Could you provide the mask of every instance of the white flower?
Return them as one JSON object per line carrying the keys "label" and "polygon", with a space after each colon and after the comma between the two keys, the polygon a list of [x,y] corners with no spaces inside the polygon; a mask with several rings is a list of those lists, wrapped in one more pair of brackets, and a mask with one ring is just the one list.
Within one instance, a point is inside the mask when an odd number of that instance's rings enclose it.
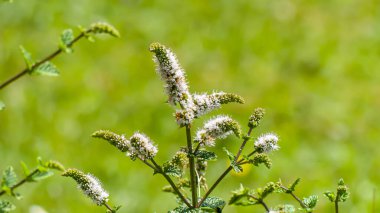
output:
{"label": "white flower", "polygon": [[203,145],[210,146],[214,146],[215,144],[215,140],[219,138],[224,138],[233,133],[237,136],[240,137],[241,132],[240,127],[237,122],[228,116],[218,116],[214,118],[205,123],[204,127],[197,132],[194,141],[202,144]]}
{"label": "white flower", "polygon": [[136,156],[142,160],[148,159],[152,159],[157,153],[158,149],[149,138],[144,134],[137,132],[131,136],[130,140],[130,148],[131,148],[127,154],[128,157],[129,155],[132,159],[136,157]]}
{"label": "white flower", "polygon": [[278,136],[272,133],[262,134],[255,142],[254,145],[256,149],[259,153],[263,153],[263,152],[267,153],[272,151],[277,150],[280,148],[277,143],[279,139]]}
{"label": "white flower", "polygon": [[109,194],[103,189],[100,182],[97,178],[90,174],[87,174],[86,177],[87,179],[87,183],[79,184],[79,188],[98,205],[101,205],[108,201]]}

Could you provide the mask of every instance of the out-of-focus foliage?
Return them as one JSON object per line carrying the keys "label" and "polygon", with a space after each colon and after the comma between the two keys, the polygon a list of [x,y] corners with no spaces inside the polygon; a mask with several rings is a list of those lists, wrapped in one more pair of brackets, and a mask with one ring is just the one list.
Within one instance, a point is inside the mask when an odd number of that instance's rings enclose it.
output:
{"label": "out-of-focus foliage", "polygon": [[[56,159],[68,166],[84,169],[99,177],[111,195],[110,200],[123,206],[119,212],[163,212],[176,206],[170,194],[162,193],[160,187],[166,184],[163,178],[152,176],[150,169],[130,160],[107,144],[95,142],[91,135],[96,129],[108,129],[129,134],[138,129],[146,133],[159,145],[158,161],[163,162],[173,155],[178,144],[185,145],[185,132],[177,127],[152,61],[147,46],[155,40],[172,48],[185,68],[192,92],[210,91],[216,88],[241,95],[247,102],[243,105],[224,106],[223,113],[229,114],[242,123],[248,121],[247,117],[255,107],[264,107],[267,113],[261,129],[254,133],[255,138],[268,128],[279,134],[281,150],[272,155],[272,170],[258,168],[246,169],[236,177],[228,177],[212,195],[227,199],[240,183],[254,187],[280,177],[285,183],[302,176],[303,184],[296,190],[300,195],[316,194],[332,188],[337,179],[342,177],[351,190],[350,199],[340,207],[343,212],[375,212],[373,202],[379,203],[379,167],[380,113],[380,83],[380,48],[380,10],[376,1],[362,0],[301,1],[297,0],[264,1],[260,0],[213,1],[145,1],[141,0],[99,1],[81,0],[57,1],[15,1],[11,4],[0,2],[0,82],[22,70],[25,65],[18,46],[22,45],[37,58],[42,58],[57,48],[60,34],[63,29],[78,25],[87,26],[95,21],[108,21],[120,31],[121,39],[111,39],[107,36],[96,38],[103,41],[94,44],[84,40],[73,48],[74,54],[60,56],[53,61],[62,74],[57,78],[26,76],[0,92],[0,98],[7,106],[0,114],[0,169],[19,161],[30,162],[37,156]],[[70,182],[57,175],[41,183],[19,188],[25,199],[14,202],[19,213],[43,209],[51,212],[103,212],[74,189]],[[227,157],[225,163],[210,162],[209,182],[213,180],[229,163]],[[325,199],[320,199],[316,212],[332,212],[332,205]],[[251,208],[225,206],[227,212],[252,212]],[[222,149],[227,144],[217,144],[215,151],[219,157],[225,156]],[[238,145],[231,137],[228,147],[234,153]],[[202,120],[194,123],[194,131],[202,126]]]}

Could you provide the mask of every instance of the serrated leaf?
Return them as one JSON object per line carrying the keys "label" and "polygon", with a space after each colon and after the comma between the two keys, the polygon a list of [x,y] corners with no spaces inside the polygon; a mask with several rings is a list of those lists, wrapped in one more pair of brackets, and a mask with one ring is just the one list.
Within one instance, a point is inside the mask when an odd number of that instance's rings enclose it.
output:
{"label": "serrated leaf", "polygon": [[32,58],[31,53],[28,52],[24,47],[20,45],[19,47],[24,59],[27,66],[29,70],[29,72],[32,72],[32,67],[34,66],[35,62]]}
{"label": "serrated leaf", "polygon": [[191,209],[186,206],[178,206],[180,207],[176,207],[175,209],[169,211],[168,213],[200,213],[203,211],[195,209]]}
{"label": "serrated leaf", "polygon": [[0,102],[0,111],[4,109],[5,108],[5,104],[1,101]]}
{"label": "serrated leaf", "polygon": [[72,43],[74,39],[73,30],[71,29],[67,29],[63,31],[60,37],[60,48],[66,52],[67,53],[72,53],[73,50],[72,49],[70,46]]}
{"label": "serrated leaf", "polygon": [[0,213],[7,213],[16,209],[16,206],[11,203],[8,201],[4,200],[0,200]]}
{"label": "serrated leaf", "polygon": [[209,197],[205,199],[201,206],[201,209],[205,211],[212,212],[222,212],[222,210],[224,207],[226,203],[225,201],[220,198],[216,197]]}
{"label": "serrated leaf", "polygon": [[175,177],[179,177],[182,176],[182,170],[174,165],[170,164],[165,164],[163,167],[163,172],[168,175],[171,176]]}
{"label": "serrated leaf", "polygon": [[5,171],[4,169],[2,180],[2,184],[1,184],[3,188],[10,188],[16,184],[17,182],[17,176],[12,166],[9,166]]}
{"label": "serrated leaf", "polygon": [[217,155],[213,152],[204,150],[198,150],[195,156],[197,158],[200,160],[205,161],[215,160],[217,159]]}
{"label": "serrated leaf", "polygon": [[32,176],[31,179],[31,180],[35,181],[39,181],[50,177],[55,174],[51,171],[39,171],[39,172]]}
{"label": "serrated leaf", "polygon": [[317,203],[318,199],[318,196],[316,195],[312,195],[310,196],[305,198],[304,197],[302,201],[307,208],[304,210],[308,211],[312,211],[315,207]]}
{"label": "serrated leaf", "polygon": [[30,72],[30,74],[34,74],[48,76],[58,76],[59,74],[59,72],[55,65],[49,61],[46,62],[40,65],[36,68]]}
{"label": "serrated leaf", "polygon": [[226,153],[230,161],[234,161],[235,157],[226,147],[223,147],[223,149]]}
{"label": "serrated leaf", "polygon": [[334,193],[330,191],[327,191],[323,193],[325,197],[326,196],[329,200],[330,202],[334,202],[335,200],[335,193]]}
{"label": "serrated leaf", "polygon": [[30,171],[26,164],[22,161],[20,163],[23,170],[24,175],[27,176],[30,174]]}

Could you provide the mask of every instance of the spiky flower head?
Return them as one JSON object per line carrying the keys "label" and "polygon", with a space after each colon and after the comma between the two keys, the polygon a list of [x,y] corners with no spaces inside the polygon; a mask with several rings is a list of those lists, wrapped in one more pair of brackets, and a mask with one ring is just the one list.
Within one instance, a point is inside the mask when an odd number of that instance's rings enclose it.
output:
{"label": "spiky flower head", "polygon": [[277,144],[279,139],[278,136],[272,133],[269,133],[261,135],[256,141],[255,140],[254,146],[257,152],[262,153],[267,153],[276,150],[280,149],[279,148],[278,144]]}
{"label": "spiky flower head", "polygon": [[142,160],[150,159],[154,158],[158,151],[158,149],[153,143],[149,137],[144,134],[137,132],[130,137],[130,152],[126,154],[132,158],[137,157]]}
{"label": "spiky flower head", "polygon": [[122,152],[126,152],[128,151],[130,146],[130,142],[123,136],[125,135],[120,135],[112,132],[108,130],[98,130],[92,134],[92,137],[99,138],[103,139],[107,141],[112,145],[119,149]]}
{"label": "spiky flower head", "polygon": [[168,48],[158,43],[154,43],[150,45],[150,51],[155,54],[153,59],[157,66],[157,71],[160,75],[162,79],[166,84],[165,86],[166,92],[169,97],[169,103],[173,105],[179,103],[184,109],[193,108],[193,103],[191,95],[189,91],[185,76],[185,72],[181,67],[179,63],[175,54]]}
{"label": "spiky flower head", "polygon": [[70,177],[74,179],[77,183],[78,184],[78,188],[82,190],[85,195],[90,198],[98,205],[102,205],[108,201],[109,194],[104,190],[100,182],[97,178],[90,174],[85,174],[82,172],[76,169],[68,169],[61,175],[63,176]]}
{"label": "spiky flower head", "polygon": [[89,29],[89,32],[91,32],[95,34],[108,34],[115,37],[120,37],[120,35],[117,29],[113,26],[105,22],[96,22],[91,25]]}
{"label": "spiky flower head", "polygon": [[240,103],[244,103],[244,102],[243,98],[237,95],[231,93],[219,92],[215,92],[211,94],[194,94],[193,97],[195,108],[194,114],[195,118],[197,118],[215,109],[216,109],[220,108],[222,104],[226,104],[232,102]]}
{"label": "spiky flower head", "polygon": [[203,145],[210,146],[214,146],[215,144],[215,140],[219,138],[224,138],[231,134],[235,134],[239,138],[241,134],[241,129],[239,124],[231,118],[228,116],[218,116],[214,118],[205,123],[204,127],[197,132],[195,138],[194,137],[194,142],[200,143]]}
{"label": "spiky flower head", "polygon": [[249,119],[248,127],[253,128],[257,127],[259,124],[265,113],[265,110],[262,108],[256,108],[252,114]]}

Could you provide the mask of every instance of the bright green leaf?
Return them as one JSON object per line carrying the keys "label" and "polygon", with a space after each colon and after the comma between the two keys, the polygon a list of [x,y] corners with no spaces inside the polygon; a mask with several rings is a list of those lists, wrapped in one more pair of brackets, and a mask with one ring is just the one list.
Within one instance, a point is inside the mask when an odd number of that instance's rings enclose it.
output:
{"label": "bright green leaf", "polygon": [[39,66],[30,73],[33,74],[49,76],[58,76],[59,74],[59,72],[54,64],[48,61]]}
{"label": "bright green leaf", "polygon": [[72,48],[70,47],[74,39],[73,30],[71,29],[67,29],[63,31],[60,37],[60,48],[66,52],[67,53],[72,53]]}
{"label": "bright green leaf", "polygon": [[30,174],[30,171],[26,164],[22,161],[20,163],[23,170],[24,175],[27,176]]}
{"label": "bright green leaf", "polygon": [[32,54],[28,52],[24,47],[20,45],[19,47],[24,59],[29,70],[29,72],[32,72],[32,67],[34,66],[35,62],[32,58],[31,55]]}
{"label": "bright green leaf", "polygon": [[44,172],[39,172],[32,176],[31,179],[34,181],[39,181],[50,177],[55,174],[51,171],[42,171]]}
{"label": "bright green leaf", "polygon": [[3,187],[10,188],[16,184],[17,182],[17,176],[12,166],[9,166],[5,171],[4,169],[2,180],[2,184],[1,184]]}
{"label": "bright green leaf", "polygon": [[216,197],[207,197],[203,203],[202,202],[201,208],[202,210],[210,212],[221,212],[224,207],[226,203],[225,201],[220,198]]}

